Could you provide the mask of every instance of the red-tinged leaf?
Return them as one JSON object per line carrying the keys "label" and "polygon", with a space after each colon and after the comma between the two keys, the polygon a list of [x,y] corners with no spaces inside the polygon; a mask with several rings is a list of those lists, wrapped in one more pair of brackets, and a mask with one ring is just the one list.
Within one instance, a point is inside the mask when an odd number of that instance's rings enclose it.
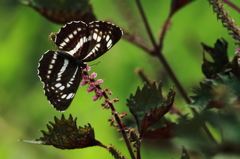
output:
{"label": "red-tinged leaf", "polygon": [[90,5],[88,0],[26,0],[22,1],[19,1],[23,4],[33,8],[49,20],[55,23],[62,24],[64,24],[71,21],[83,21],[87,23],[88,23],[97,19],[96,18],[92,10],[92,6]]}
{"label": "red-tinged leaf", "polygon": [[[216,76],[217,72],[218,73],[224,72],[226,70],[225,66],[229,63],[227,52],[228,45],[226,41],[223,39],[218,39],[216,43],[215,44],[214,48],[208,46],[202,43],[202,46],[205,52],[203,52],[203,56],[202,71],[207,78],[211,78],[215,76]],[[211,56],[212,60],[213,61],[211,61],[206,58],[206,53],[207,53]]]}
{"label": "red-tinged leaf", "polygon": [[194,96],[190,97],[195,101],[190,105],[188,106],[197,108],[196,107],[201,109],[220,108],[228,108],[237,107],[240,101],[240,83],[239,79],[233,74],[231,73],[228,75],[220,74],[216,77],[212,79],[208,79],[203,82],[200,83],[200,89],[196,89],[192,91],[196,94],[198,95]]}
{"label": "red-tinged leaf", "polygon": [[165,115],[170,109],[173,103],[174,99],[175,93],[172,88],[170,90],[167,96],[167,100],[164,99],[162,95],[162,86],[160,81],[158,87],[154,81],[149,87],[145,84],[142,90],[141,91],[139,87],[135,94],[136,95],[131,94],[129,99],[127,99],[127,105],[135,118],[138,128],[139,133],[140,131],[140,138],[141,138],[143,134],[147,129],[149,127],[155,123]]}
{"label": "red-tinged leaf", "polygon": [[[172,138],[174,135],[174,126],[177,124],[169,122],[165,122],[163,125],[159,126],[156,127],[156,125],[155,127],[157,128],[152,129],[152,128],[148,130],[145,132],[143,137],[145,138],[156,139],[165,139]],[[153,124],[155,125],[157,124]]]}
{"label": "red-tinged leaf", "polygon": [[191,2],[195,1],[193,0],[172,0],[171,5],[171,10],[169,16],[170,17],[174,15],[172,14],[175,14],[178,10],[182,8]]}
{"label": "red-tinged leaf", "polygon": [[42,130],[43,136],[38,139],[32,140],[19,140],[21,141],[36,144],[47,145],[51,145],[57,148],[62,149],[69,149],[84,148],[92,146],[100,146],[106,148],[106,146],[102,145],[99,141],[95,140],[94,133],[94,131],[90,124],[87,126],[77,128],[76,122],[76,118],[73,120],[72,116],[70,115],[69,119],[65,119],[64,115],[63,114],[61,119],[59,119],[55,117],[55,123],[50,122],[51,126],[47,124],[48,132]]}

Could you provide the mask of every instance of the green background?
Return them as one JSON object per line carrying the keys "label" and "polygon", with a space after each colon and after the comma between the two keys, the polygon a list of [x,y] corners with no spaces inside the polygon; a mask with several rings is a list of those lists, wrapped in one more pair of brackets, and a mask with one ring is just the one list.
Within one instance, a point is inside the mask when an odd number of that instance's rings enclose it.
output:
{"label": "green background", "polygon": [[[53,121],[54,116],[60,117],[62,113],[55,111],[47,101],[43,93],[42,85],[37,75],[37,70],[38,62],[44,52],[50,49],[54,49],[52,43],[48,39],[48,35],[52,32],[57,32],[61,26],[50,22],[33,9],[29,7],[21,5],[13,1],[1,1],[0,4],[0,78],[0,158],[18,159],[59,158],[57,159],[70,158],[113,158],[106,150],[100,147],[96,147],[72,150],[62,150],[49,146],[34,145],[16,141],[19,139],[24,139],[29,140],[39,138],[42,134],[37,130],[47,130],[45,125],[49,121]],[[188,5],[174,15],[172,19],[172,24],[167,33],[164,42],[163,52],[166,58],[177,77],[190,96],[194,94],[189,89],[198,87],[199,83],[204,77],[201,72],[202,50],[200,43],[203,42],[208,45],[213,46],[217,38],[223,37],[229,44],[229,55],[231,59],[234,55],[235,50],[234,41],[213,12],[211,7],[207,1],[198,0]],[[137,86],[142,86],[142,81],[135,73],[135,69],[140,67],[156,81],[163,80],[165,94],[174,83],[170,79],[158,59],[150,56],[142,50],[121,39],[106,55],[88,64],[94,64],[102,60],[102,63],[93,66],[91,72],[98,72],[98,78],[104,79],[103,88],[108,87],[113,93],[112,98],[118,97],[120,101],[114,105],[119,112],[127,112],[131,116],[128,109],[125,104],[130,94],[136,91]],[[102,110],[100,105],[103,101],[92,102],[93,93],[86,93],[86,86],[79,88],[78,92],[69,109],[64,113],[67,118],[71,112],[72,116],[78,118],[77,124],[80,126],[90,123],[94,129],[96,139],[107,145],[112,144],[123,153],[125,157],[130,158],[120,134],[116,133],[116,128],[110,127],[107,119],[111,117],[110,110]],[[135,1],[97,0],[92,0],[91,3],[98,20],[104,20],[109,19],[119,26],[132,31],[141,37],[151,46],[143,24],[136,7]],[[170,1],[156,1],[142,0],[143,6],[155,37],[157,39],[162,25],[168,15],[169,11]],[[161,146],[161,140],[158,141],[144,140],[142,148],[142,158],[180,158],[182,142],[174,148],[165,148]],[[185,112],[190,111],[176,89],[177,93],[175,103],[176,107]],[[239,13],[226,6],[237,24],[239,21]],[[231,0],[239,6],[240,6],[239,0]]]}

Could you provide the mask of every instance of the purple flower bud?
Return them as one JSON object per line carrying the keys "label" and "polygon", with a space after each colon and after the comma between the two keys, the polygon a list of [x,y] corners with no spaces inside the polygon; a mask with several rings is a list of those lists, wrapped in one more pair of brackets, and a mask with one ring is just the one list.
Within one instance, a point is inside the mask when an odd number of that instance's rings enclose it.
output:
{"label": "purple flower bud", "polygon": [[95,101],[99,98],[96,96],[94,96],[92,97],[93,101]]}
{"label": "purple flower bud", "polygon": [[87,75],[85,75],[81,78],[86,81],[89,80],[89,76]]}
{"label": "purple flower bud", "polygon": [[88,65],[86,68],[87,71],[90,71],[91,69],[90,65],[89,67]]}
{"label": "purple flower bud", "polygon": [[97,84],[99,84],[103,83],[103,79],[98,79],[97,82]]}
{"label": "purple flower bud", "polygon": [[95,87],[95,84],[91,82],[90,84],[89,82],[89,87]]}
{"label": "purple flower bud", "polygon": [[87,82],[85,81],[81,81],[80,84],[80,86],[83,86],[87,84]]}
{"label": "purple flower bud", "polygon": [[97,77],[97,73],[95,72],[94,71],[91,75],[92,80],[93,79]]}
{"label": "purple flower bud", "polygon": [[87,89],[87,93],[89,93],[93,91],[95,87],[88,87]]}
{"label": "purple flower bud", "polygon": [[96,91],[96,95],[98,96],[102,96],[102,92],[100,91]]}
{"label": "purple flower bud", "polygon": [[240,48],[236,48],[236,49],[235,53],[239,53],[240,52]]}

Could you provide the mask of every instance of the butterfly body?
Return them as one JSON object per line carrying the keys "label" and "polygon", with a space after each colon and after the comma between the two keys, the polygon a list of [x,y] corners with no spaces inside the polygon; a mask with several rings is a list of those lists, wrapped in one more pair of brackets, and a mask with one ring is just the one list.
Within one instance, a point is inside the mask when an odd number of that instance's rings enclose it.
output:
{"label": "butterfly body", "polygon": [[48,50],[42,57],[39,62],[38,70],[38,74],[40,79],[44,85],[44,93],[51,105],[59,111],[63,111],[67,109],[71,103],[77,91],[80,82],[82,78],[82,69],[87,67],[85,63],[93,60],[101,56],[113,46],[121,38],[122,34],[122,30],[118,27],[112,24],[107,22],[97,21],[87,24],[83,22],[79,21],[75,21],[64,25],[56,35],[54,42],[60,51]]}

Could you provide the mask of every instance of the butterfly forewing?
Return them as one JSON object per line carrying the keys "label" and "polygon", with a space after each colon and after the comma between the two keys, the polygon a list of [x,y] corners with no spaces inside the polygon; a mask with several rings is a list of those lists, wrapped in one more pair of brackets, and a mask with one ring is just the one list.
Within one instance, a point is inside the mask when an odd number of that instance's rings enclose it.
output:
{"label": "butterfly forewing", "polygon": [[[57,34],[56,36],[55,43],[58,47],[59,49],[68,53],[75,57],[78,57],[80,52],[82,52],[82,47],[85,45],[87,45],[88,39],[89,33],[87,24],[86,24],[83,22],[77,22],[73,21],[73,22],[67,24],[63,27],[60,30]],[[87,47],[89,46],[85,46]]]}
{"label": "butterfly forewing", "polygon": [[109,49],[119,41],[122,35],[122,31],[120,28],[113,24],[108,22],[96,21],[95,21],[88,24],[89,31],[89,35],[90,43],[86,52],[82,52],[84,58],[82,59],[86,62],[91,61],[99,57],[109,50]]}
{"label": "butterfly forewing", "polygon": [[62,111],[66,110],[69,106],[74,98],[82,78],[82,68],[86,68],[85,62],[91,61],[99,57],[109,50],[111,47],[119,41],[122,35],[122,30],[118,27],[110,23],[106,22],[97,21],[87,24],[83,22],[79,21],[79,22],[74,21],[67,24],[57,33],[54,41],[60,51],[53,51],[49,50],[43,55],[39,62],[38,70],[38,74],[40,78],[44,85],[44,92],[46,96],[49,101],[57,110]]}
{"label": "butterfly forewing", "polygon": [[67,54],[63,52],[55,51],[47,51],[39,61],[38,74],[41,80],[44,84],[44,92],[46,96],[49,101],[57,110],[61,111],[66,110],[72,101],[75,95],[79,85],[81,78],[81,73],[82,73],[81,69],[74,61],[75,59]]}

